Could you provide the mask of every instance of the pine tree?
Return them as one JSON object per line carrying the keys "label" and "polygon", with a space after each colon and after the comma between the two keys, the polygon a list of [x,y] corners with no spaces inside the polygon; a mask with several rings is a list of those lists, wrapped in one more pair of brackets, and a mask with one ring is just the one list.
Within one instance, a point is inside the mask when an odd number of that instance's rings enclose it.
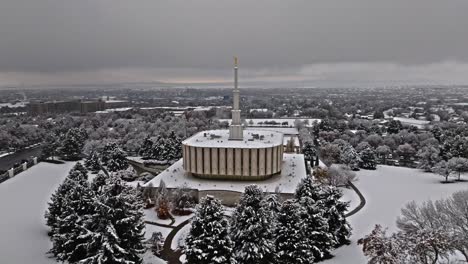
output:
{"label": "pine tree", "polygon": [[46,159],[53,157],[52,158],[58,155],[58,150],[60,146],[60,142],[58,140],[57,136],[53,133],[47,135],[44,141],[41,154],[41,159],[45,160]]}
{"label": "pine tree", "polygon": [[351,228],[345,217],[345,214],[349,205],[349,202],[344,202],[340,200],[343,195],[340,189],[333,186],[322,186],[321,194],[324,207],[325,211],[323,216],[328,219],[329,232],[334,235],[334,239],[338,247],[339,246],[349,243],[349,238],[351,234]]}
{"label": "pine tree", "polygon": [[331,256],[331,251],[337,244],[334,234],[330,232],[330,228],[325,214],[327,211],[321,190],[321,186],[313,183],[312,177],[306,177],[301,181],[296,190],[295,197],[297,201],[303,208],[302,223],[305,233],[308,234],[307,242],[311,249],[311,253],[316,260],[321,260]]}
{"label": "pine tree", "polygon": [[211,196],[207,196],[201,200],[200,204],[197,207],[195,216],[192,222],[191,228],[186,238],[186,243],[184,251],[186,257],[187,263],[200,264],[224,263],[227,264],[233,263],[232,252],[233,254],[233,244],[229,236],[229,224],[223,214],[223,208],[220,201]]}
{"label": "pine tree", "polygon": [[150,138],[150,137],[145,138],[145,139],[140,147],[139,151],[139,155],[142,156],[143,159],[150,159],[152,155],[153,142]]}
{"label": "pine tree", "polygon": [[308,161],[312,163],[315,159],[317,155],[317,153],[316,149],[311,141],[306,141],[304,144],[302,152],[303,152],[305,160]]}
{"label": "pine tree", "polygon": [[274,263],[275,252],[273,236],[271,231],[270,214],[262,207],[263,193],[261,189],[255,185],[250,185],[245,188],[238,205],[235,210],[232,217],[232,226],[231,231],[234,244],[234,257],[237,262],[242,263]]}
{"label": "pine tree", "polygon": [[92,181],[91,184],[90,188],[91,186],[92,191],[96,192],[96,193],[100,191],[102,187],[103,186],[105,185],[108,178],[108,176],[101,172],[100,171]]}
{"label": "pine tree", "polygon": [[375,151],[370,147],[368,147],[366,148],[360,152],[361,158],[361,162],[360,164],[361,168],[374,170],[375,168],[376,170],[376,156]]}
{"label": "pine tree", "polygon": [[362,162],[361,158],[357,152],[350,144],[346,144],[343,148],[341,153],[340,156],[341,163],[345,164],[346,165],[352,170],[359,170],[359,163]]}
{"label": "pine tree", "polygon": [[80,158],[85,139],[86,137],[82,130],[75,128],[71,128],[73,129],[68,130],[63,140],[59,149],[59,153],[64,159],[69,160],[76,160]]}
{"label": "pine tree", "polygon": [[314,262],[314,258],[310,244],[308,242],[308,236],[302,227],[302,216],[305,215],[304,208],[294,201],[292,200],[287,200],[282,205],[278,214],[278,224],[276,234],[276,242],[277,262],[286,264],[289,263],[306,264]]}
{"label": "pine tree", "polygon": [[101,163],[104,165],[106,165],[111,157],[112,153],[114,153],[115,150],[118,149],[116,142],[110,142],[105,144],[101,151],[100,156]]}
{"label": "pine tree", "polygon": [[98,154],[95,152],[91,152],[93,153],[89,156],[87,158],[85,161],[85,165],[89,170],[93,172],[99,172],[97,171],[101,170],[101,166]]}
{"label": "pine tree", "polygon": [[143,207],[142,203],[138,199],[136,191],[132,188],[126,185],[119,179],[111,177],[106,185],[104,185],[95,202],[96,213],[92,217],[92,224],[89,230],[90,234],[87,235],[88,243],[88,257],[82,260],[81,263],[126,263],[124,264],[132,263],[138,264],[143,263],[140,254],[145,251],[142,243],[144,230]]}
{"label": "pine tree", "polygon": [[51,195],[51,200],[48,204],[48,208],[45,213],[46,223],[50,228],[49,235],[53,236],[58,219],[62,214],[62,212],[66,209],[67,205],[67,195],[74,187],[74,182],[84,185],[87,181],[87,175],[83,174],[83,170],[81,164],[77,163],[70,171],[64,182],[60,184],[56,191]]}
{"label": "pine tree", "polygon": [[129,166],[125,156],[123,152],[119,149],[115,148],[110,154],[106,164],[108,170],[112,172],[115,172],[121,170],[125,170]]}
{"label": "pine tree", "polygon": [[87,256],[87,243],[88,241],[84,235],[87,233],[86,228],[89,222],[89,218],[94,212],[94,203],[95,194],[91,190],[87,182],[79,182],[68,179],[65,181],[69,181],[72,187],[65,196],[65,205],[60,215],[54,228],[52,240],[53,244],[51,251],[57,258],[60,261],[67,261],[73,263]]}

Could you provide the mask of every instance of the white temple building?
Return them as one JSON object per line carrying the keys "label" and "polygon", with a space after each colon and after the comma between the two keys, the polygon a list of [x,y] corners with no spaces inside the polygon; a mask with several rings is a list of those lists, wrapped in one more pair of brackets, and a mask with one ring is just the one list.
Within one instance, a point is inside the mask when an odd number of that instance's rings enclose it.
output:
{"label": "white temple building", "polygon": [[144,186],[149,187],[158,187],[163,181],[168,189],[177,188],[184,186],[197,192],[199,198],[208,194],[216,196],[228,205],[236,203],[240,195],[248,184],[256,184],[266,192],[272,193],[277,192],[288,197],[293,194],[297,185],[306,174],[306,170],[303,155],[284,153],[283,140],[283,134],[272,130],[252,129],[244,130],[241,120],[241,111],[239,107],[240,99],[240,91],[238,87],[238,67],[237,58],[235,58],[234,69],[234,81],[232,119],[229,130],[212,130],[200,132],[182,142],[183,158],[163,171]]}

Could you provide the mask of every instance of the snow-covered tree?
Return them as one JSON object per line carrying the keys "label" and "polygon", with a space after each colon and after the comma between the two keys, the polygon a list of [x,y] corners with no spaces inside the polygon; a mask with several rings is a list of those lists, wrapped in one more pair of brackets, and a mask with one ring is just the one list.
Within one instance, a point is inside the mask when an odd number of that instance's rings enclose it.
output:
{"label": "snow-covered tree", "polygon": [[350,170],[347,166],[343,165],[333,164],[328,168],[327,173],[327,177],[318,178],[319,181],[326,184],[338,187],[341,186],[346,186],[351,182],[357,180],[356,173]]}
{"label": "snow-covered tree", "polygon": [[[312,141],[306,141],[303,146],[302,152],[303,152],[305,160],[311,162],[311,163],[316,160],[317,156],[317,151]],[[312,164],[310,165],[314,166],[314,164]]]}
{"label": "snow-covered tree", "polygon": [[442,161],[439,162],[434,166],[433,171],[434,172],[440,175],[445,178],[445,182],[448,182],[448,179],[451,175],[453,171],[448,162],[442,160]]}
{"label": "snow-covered tree", "polygon": [[91,184],[91,189],[95,192],[99,192],[104,185],[105,185],[108,178],[108,177],[105,173],[101,172],[100,171],[92,181]]}
{"label": "snow-covered tree", "polygon": [[264,195],[261,189],[255,185],[248,185],[245,190],[232,216],[231,232],[231,236],[234,243],[233,252],[235,260],[239,263],[274,263],[275,254],[274,237],[270,220],[270,215],[262,206],[262,202]]}
{"label": "snow-covered tree", "polygon": [[164,238],[161,232],[153,232],[153,233],[150,239],[149,238],[147,242],[150,244],[151,251],[152,251],[154,255],[159,256],[160,256],[160,253],[163,248],[165,239]]}
{"label": "snow-covered tree", "polygon": [[349,202],[345,202],[341,201],[343,194],[341,190],[333,186],[321,186],[321,194],[324,207],[324,216],[328,221],[329,232],[333,235],[337,245],[338,246],[344,245],[349,243],[349,238],[351,235],[351,228],[345,217],[345,215],[349,206]]}
{"label": "snow-covered tree", "polygon": [[191,212],[186,209],[191,208],[194,206],[194,199],[189,188],[188,188],[186,184],[184,184],[175,191],[172,198],[173,212],[180,215],[184,215],[189,213]]}
{"label": "snow-covered tree", "polygon": [[456,158],[452,158],[448,161],[448,165],[451,169],[453,171],[457,173],[458,173],[458,181],[462,180],[461,179],[461,174],[468,171],[468,159],[464,158],[454,157]]}
{"label": "snow-covered tree", "polygon": [[386,231],[382,226],[378,225],[377,224],[370,234],[358,240],[358,244],[362,246],[362,250],[364,254],[368,259],[368,264],[401,264],[408,263],[406,260],[406,255],[402,254],[403,251],[402,244],[399,239],[394,236],[387,236]]}
{"label": "snow-covered tree", "polygon": [[381,145],[376,148],[376,152],[381,160],[383,164],[386,164],[386,160],[388,155],[392,153],[392,152],[389,146],[385,145]]}
{"label": "snow-covered tree", "polygon": [[424,147],[418,151],[417,156],[419,159],[419,168],[422,169],[427,172],[431,172],[434,167],[441,159],[440,154],[440,150],[437,148],[433,146],[426,146]]}
{"label": "snow-covered tree", "polygon": [[143,157],[145,159],[150,159],[152,154],[153,142],[150,138],[151,137],[147,137],[143,142],[143,143],[140,147],[139,151],[139,155]]}
{"label": "snow-covered tree", "polygon": [[97,173],[100,169],[101,171],[101,166],[99,158],[99,156],[96,152],[92,152],[92,154],[86,158],[85,162],[85,166],[91,171],[95,173]]}
{"label": "snow-covered tree", "polygon": [[113,175],[120,178],[125,181],[130,182],[135,181],[138,177],[137,173],[136,172],[132,166],[128,166],[126,169],[120,170],[113,172]]}
{"label": "snow-covered tree", "polygon": [[220,201],[211,196],[207,196],[201,200],[200,204],[197,206],[195,216],[192,222],[190,230],[185,240],[185,245],[184,252],[186,256],[187,263],[200,264],[224,263],[227,264],[234,263],[233,255],[233,243],[230,238],[229,233],[229,223],[223,214],[223,208]]}
{"label": "snow-covered tree", "polygon": [[124,153],[119,149],[115,148],[110,154],[108,159],[106,163],[106,166],[109,171],[114,172],[127,169],[128,167],[129,166]]}
{"label": "snow-covered tree", "polygon": [[406,143],[405,144],[399,145],[397,149],[398,154],[402,157],[402,161],[405,163],[409,163],[411,159],[414,155],[416,152],[416,151],[410,144]]}
{"label": "snow-covered tree", "polygon": [[61,143],[61,147],[59,149],[59,153],[64,159],[69,160],[78,160],[81,156],[82,150],[86,136],[85,132],[81,129],[76,128],[72,128],[66,133]]}
{"label": "snow-covered tree", "polygon": [[278,220],[275,243],[278,263],[292,263],[303,264],[314,263],[314,257],[312,253],[311,245],[309,244],[308,235],[302,227],[303,217],[306,213],[303,207],[293,200],[287,200],[282,205],[278,214]]}
{"label": "snow-covered tree", "polygon": [[58,219],[62,214],[62,212],[66,209],[67,205],[67,196],[70,191],[75,187],[75,183],[85,185],[87,181],[87,175],[85,174],[81,164],[77,163],[70,171],[68,175],[62,183],[58,187],[52,195],[49,203],[48,204],[48,208],[45,214],[47,225],[51,228],[49,233],[51,236],[54,234]]}
{"label": "snow-covered tree", "polygon": [[360,167],[366,169],[372,169],[370,170],[376,169],[376,155],[374,150],[370,147],[368,147],[361,151],[360,154],[361,158]]}
{"label": "snow-covered tree", "polygon": [[53,158],[58,155],[60,146],[60,143],[57,137],[54,133],[49,133],[46,137],[43,144],[42,145],[41,159],[44,159]]}
{"label": "snow-covered tree", "polygon": [[64,206],[62,211],[58,218],[56,223],[53,228],[52,245],[50,252],[54,254],[59,261],[66,261],[73,263],[87,256],[87,249],[88,241],[86,238],[86,229],[89,225],[90,221],[89,217],[94,213],[94,201],[95,195],[90,188],[88,182],[80,182],[67,179],[66,180],[72,187],[67,193],[64,200]]}
{"label": "snow-covered tree", "polygon": [[331,250],[338,244],[333,233],[329,231],[329,225],[327,219],[324,215],[326,211],[324,202],[321,191],[321,185],[313,183],[312,177],[305,177],[298,186],[295,193],[295,197],[297,201],[303,208],[304,215],[302,215],[304,232],[308,235],[307,242],[311,247],[311,253],[317,261],[331,256]]}
{"label": "snow-covered tree", "polygon": [[344,145],[341,152],[340,159],[341,163],[345,164],[346,165],[352,170],[359,170],[359,165],[361,161],[361,157],[360,156],[357,152],[350,144],[345,144],[347,145]]}
{"label": "snow-covered tree", "polygon": [[135,189],[125,184],[119,179],[115,177],[110,177],[107,183],[98,194],[94,204],[96,212],[92,217],[92,224],[86,235],[88,242],[88,256],[79,263],[131,263],[140,264],[142,261],[140,254],[144,252],[144,248],[142,243],[144,230],[144,221],[143,206],[138,197]]}

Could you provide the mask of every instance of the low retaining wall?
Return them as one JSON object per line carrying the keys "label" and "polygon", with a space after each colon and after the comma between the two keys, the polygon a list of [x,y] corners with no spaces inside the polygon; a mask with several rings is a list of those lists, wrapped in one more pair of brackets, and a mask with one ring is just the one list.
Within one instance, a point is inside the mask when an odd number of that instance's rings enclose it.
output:
{"label": "low retaining wall", "polygon": [[0,175],[0,183],[5,181],[24,171],[38,163],[38,161],[37,157],[34,157],[34,158],[27,161],[16,167],[10,169],[6,172],[4,174]]}

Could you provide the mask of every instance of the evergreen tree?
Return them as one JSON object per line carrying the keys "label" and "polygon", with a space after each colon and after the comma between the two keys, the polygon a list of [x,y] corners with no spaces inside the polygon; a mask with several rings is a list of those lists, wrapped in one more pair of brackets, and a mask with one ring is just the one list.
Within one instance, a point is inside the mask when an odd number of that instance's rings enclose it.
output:
{"label": "evergreen tree", "polygon": [[314,184],[312,177],[306,177],[301,181],[296,190],[295,197],[297,201],[303,208],[302,225],[306,234],[308,233],[307,242],[311,249],[311,253],[316,260],[321,260],[331,256],[331,251],[337,244],[336,237],[330,230],[328,220],[325,215],[327,211],[326,204],[323,198],[323,193],[319,184]]}
{"label": "evergreen tree", "polygon": [[105,185],[108,178],[108,176],[101,172],[100,171],[92,181],[91,184],[90,188],[91,186],[92,191],[97,192],[99,192],[104,185]]}
{"label": "evergreen tree", "polygon": [[211,196],[204,197],[197,207],[195,216],[192,222],[191,228],[186,238],[185,248],[184,250],[186,257],[187,263],[200,264],[224,263],[229,264],[234,262],[232,257],[233,249],[233,244],[229,236],[229,224],[223,214],[223,208],[220,201]]}
{"label": "evergreen tree", "polygon": [[[310,141],[306,141],[304,144],[302,152],[303,152],[305,160],[311,162],[311,163],[316,159],[317,155],[317,151],[312,142]],[[312,166],[315,164],[311,164]]]}
{"label": "evergreen tree", "polygon": [[142,242],[144,229],[143,206],[138,198],[135,190],[131,187],[126,185],[119,179],[111,177],[98,194],[94,204],[96,212],[92,217],[92,222],[87,236],[88,242],[88,257],[82,260],[81,263],[126,263],[124,264],[132,263],[138,264],[143,263],[140,254],[145,251]]}
{"label": "evergreen tree", "polygon": [[139,155],[142,156],[143,159],[150,159],[152,155],[153,141],[149,138],[151,137],[146,137],[144,141],[140,147],[139,151]]}
{"label": "evergreen tree", "polygon": [[62,157],[63,158],[67,160],[76,160],[80,159],[82,150],[84,143],[84,141],[86,137],[82,130],[76,128],[72,128],[66,133],[64,138],[59,149],[59,153]]}
{"label": "evergreen tree", "polygon": [[86,174],[83,174],[83,170],[80,167],[78,162],[70,171],[64,182],[59,185],[56,191],[52,194],[50,202],[48,204],[48,208],[45,213],[46,223],[50,228],[49,235],[53,236],[54,234],[58,219],[62,214],[62,212],[66,209],[67,205],[67,194],[74,188],[75,182],[82,185],[85,185],[87,178]]}
{"label": "evergreen tree", "polygon": [[101,170],[101,166],[98,154],[95,152],[91,152],[93,153],[89,156],[87,158],[85,161],[85,165],[89,170],[93,172],[99,172],[97,171]]}
{"label": "evergreen tree", "polygon": [[125,156],[123,152],[119,149],[115,148],[110,154],[106,164],[108,170],[112,172],[115,172],[121,170],[125,170],[129,166]]}
{"label": "evergreen tree", "polygon": [[64,207],[55,224],[52,238],[53,246],[50,252],[54,254],[59,261],[67,261],[73,263],[87,256],[87,245],[88,241],[85,235],[87,233],[86,228],[89,224],[89,218],[94,212],[94,203],[95,194],[91,190],[87,182],[80,182],[66,179],[72,187],[65,196],[65,200]]}
{"label": "evergreen tree", "polygon": [[346,144],[342,149],[340,156],[340,162],[348,166],[351,170],[359,170],[359,165],[362,161],[359,155],[356,151],[350,144]]}
{"label": "evergreen tree", "polygon": [[232,225],[231,232],[234,245],[233,251],[235,260],[239,263],[274,263],[275,252],[270,215],[262,206],[263,194],[262,190],[257,185],[250,185],[245,188],[238,205],[235,210],[232,217]]}
{"label": "evergreen tree", "polygon": [[57,156],[60,145],[60,143],[57,137],[54,133],[52,133],[47,135],[44,141],[41,154],[41,159],[45,160],[46,159]]}
{"label": "evergreen tree", "polygon": [[116,143],[117,142],[110,142],[105,144],[101,151],[100,156],[101,163],[104,165],[106,165],[114,152],[118,147]]}
{"label": "evergreen tree", "polygon": [[294,201],[292,200],[287,200],[282,205],[278,214],[278,224],[276,234],[276,242],[277,262],[284,264],[292,263],[303,264],[314,263],[314,258],[312,251],[311,246],[308,242],[308,235],[302,227],[302,216],[305,215],[304,208]]}
{"label": "evergreen tree", "polygon": [[370,147],[368,147],[366,148],[360,152],[361,158],[361,162],[360,164],[361,168],[368,169],[372,169],[370,170],[376,169],[376,156],[375,151]]}
{"label": "evergreen tree", "polygon": [[338,247],[339,246],[349,243],[349,238],[351,235],[351,228],[345,217],[345,214],[349,205],[349,202],[344,202],[340,200],[343,195],[340,189],[333,186],[322,186],[321,193],[323,203],[325,211],[323,216],[328,219],[329,232],[334,235],[334,239]]}

